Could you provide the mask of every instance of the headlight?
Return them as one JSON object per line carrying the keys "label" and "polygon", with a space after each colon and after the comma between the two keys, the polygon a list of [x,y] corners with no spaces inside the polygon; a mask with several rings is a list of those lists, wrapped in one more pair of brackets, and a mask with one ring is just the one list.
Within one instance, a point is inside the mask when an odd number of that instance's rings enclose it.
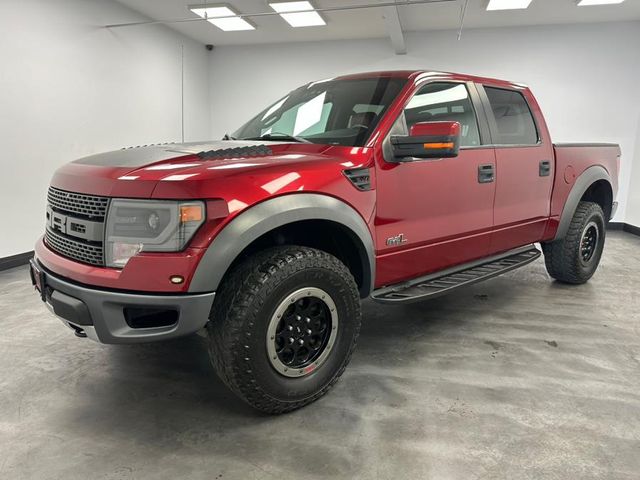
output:
{"label": "headlight", "polygon": [[124,267],[130,258],[142,251],[151,252],[170,252],[183,250],[205,219],[205,207],[203,202],[195,201],[183,202],[167,201],[112,199],[107,216],[105,239],[106,266],[120,268]]}

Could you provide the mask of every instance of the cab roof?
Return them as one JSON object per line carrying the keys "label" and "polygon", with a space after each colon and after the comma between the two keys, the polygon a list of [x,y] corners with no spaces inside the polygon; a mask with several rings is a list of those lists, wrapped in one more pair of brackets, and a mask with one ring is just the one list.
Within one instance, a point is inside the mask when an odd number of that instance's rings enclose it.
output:
{"label": "cab roof", "polygon": [[524,84],[498,79],[458,73],[429,70],[392,70],[388,71],[379,71],[367,72],[345,75],[334,78],[334,80],[351,80],[371,78],[399,78],[411,81],[415,81],[422,78],[429,77],[443,78],[452,80],[465,81],[470,81],[478,83],[486,83],[498,86],[515,87],[527,87]]}

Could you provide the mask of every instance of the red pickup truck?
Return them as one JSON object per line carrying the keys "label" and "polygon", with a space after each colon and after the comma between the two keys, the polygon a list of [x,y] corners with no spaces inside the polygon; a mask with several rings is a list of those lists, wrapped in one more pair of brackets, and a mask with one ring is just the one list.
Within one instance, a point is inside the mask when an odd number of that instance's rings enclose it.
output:
{"label": "red pickup truck", "polygon": [[360,74],[313,82],[289,93],[221,141],[179,144],[146,145],[87,157],[58,169],[49,187],[45,235],[37,242],[31,268],[32,280],[43,301],[76,335],[107,343],[130,343],[169,339],[203,330],[207,334],[212,362],[222,380],[247,403],[265,412],[280,413],[302,407],[326,393],[344,371],[355,346],[361,323],[360,300],[369,297],[382,303],[400,303],[430,298],[526,265],[542,255],[535,245],[540,242],[549,275],[561,282],[581,285],[595,273],[603,250],[606,224],[615,212],[620,148],[611,144],[553,144],[537,102],[526,86],[493,79],[430,71],[397,71]]}

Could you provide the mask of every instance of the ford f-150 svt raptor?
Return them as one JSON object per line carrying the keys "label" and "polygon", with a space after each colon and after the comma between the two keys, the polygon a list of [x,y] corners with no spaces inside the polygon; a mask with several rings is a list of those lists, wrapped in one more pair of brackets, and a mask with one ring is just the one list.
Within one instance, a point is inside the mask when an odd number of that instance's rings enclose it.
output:
{"label": "ford f-150 svt raptor", "polygon": [[549,274],[558,281],[580,285],[594,274],[603,251],[606,224],[615,212],[620,149],[616,144],[553,144],[538,104],[527,86],[493,79],[430,71],[400,71],[352,75],[311,83],[289,93],[221,141],[136,147],[87,157],[57,169],[49,188],[44,236],[37,242],[31,268],[32,280],[44,302],[78,335],[106,343],[130,343],[169,339],[206,329],[212,363],[223,381],[248,404],[265,412],[280,413],[302,407],[325,394],[343,372],[355,346],[361,323],[360,299],[368,298],[390,304],[426,299],[525,265],[542,255],[535,245],[540,242]]}

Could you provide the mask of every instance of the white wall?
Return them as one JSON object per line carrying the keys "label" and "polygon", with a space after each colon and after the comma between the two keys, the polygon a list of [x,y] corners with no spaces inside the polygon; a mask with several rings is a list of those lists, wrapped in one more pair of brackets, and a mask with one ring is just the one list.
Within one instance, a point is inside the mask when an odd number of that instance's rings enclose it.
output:
{"label": "white wall", "polygon": [[630,176],[629,193],[627,203],[627,208],[625,222],[636,227],[640,227],[640,116],[639,114],[637,124],[636,147],[632,170]]}
{"label": "white wall", "polygon": [[106,23],[143,19],[140,15],[111,0],[0,0],[0,140],[2,145],[0,183],[0,258],[29,250],[42,232],[46,187],[55,168],[81,156],[131,145],[181,140],[180,112],[181,48],[184,44],[186,70],[185,124],[187,141],[221,136],[225,131],[232,131],[267,104],[307,81],[358,71],[403,68],[429,68],[472,73],[526,82],[532,87],[544,109],[555,141],[613,141],[623,145],[623,165],[618,220],[640,225],[640,91],[635,84],[640,76],[640,22],[465,31],[462,41],[456,42],[455,32],[408,33],[409,55],[395,56],[387,39],[216,48],[211,54],[203,46],[161,25],[112,30],[101,28]]}
{"label": "white wall", "polygon": [[186,140],[199,140],[210,136],[209,93],[209,55],[203,46],[163,26],[139,27],[109,31],[100,26],[112,22],[142,20],[142,16],[111,0],[0,0],[0,172],[0,258],[30,250],[43,229],[46,190],[53,171],[62,164],[89,154],[133,145],[181,140],[181,47],[184,43],[186,88],[185,109]]}
{"label": "white wall", "polygon": [[[423,68],[483,75],[527,83],[533,90],[545,113],[554,141],[599,141],[620,143],[623,151],[619,212],[615,220],[624,221],[633,155],[637,162],[633,186],[637,190],[640,186],[640,141],[637,137],[638,121],[640,114],[640,90],[637,86],[640,75],[640,22],[565,26],[524,27],[464,31],[461,42],[456,41],[456,32],[411,33],[407,35],[408,56],[396,56],[386,39],[240,47],[219,47],[214,50],[211,61],[212,134],[215,138],[234,130],[264,107],[290,90],[307,82],[346,73],[385,69]],[[635,219],[640,218],[640,192],[635,197]]]}

